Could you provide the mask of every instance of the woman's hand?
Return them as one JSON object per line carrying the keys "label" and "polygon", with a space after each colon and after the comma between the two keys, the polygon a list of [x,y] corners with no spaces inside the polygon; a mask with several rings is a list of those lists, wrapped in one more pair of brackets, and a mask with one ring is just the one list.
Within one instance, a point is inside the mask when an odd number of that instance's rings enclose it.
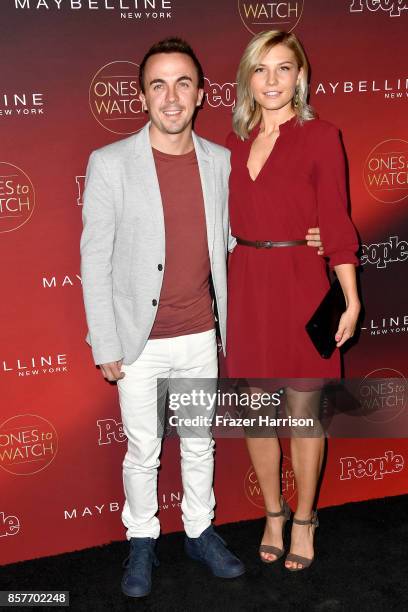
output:
{"label": "woman's hand", "polygon": [[336,344],[337,348],[341,347],[345,342],[351,338],[354,334],[358,318],[360,311],[360,305],[359,301],[349,305],[342,315],[339,324],[338,329],[335,335]]}

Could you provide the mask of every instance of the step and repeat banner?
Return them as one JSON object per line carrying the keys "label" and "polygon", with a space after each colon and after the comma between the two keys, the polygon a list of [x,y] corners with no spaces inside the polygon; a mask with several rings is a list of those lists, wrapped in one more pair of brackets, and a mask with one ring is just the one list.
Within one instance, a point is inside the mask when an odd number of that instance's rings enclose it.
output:
{"label": "step and repeat banner", "polygon": [[[358,344],[344,356],[347,377],[398,379],[406,387],[408,225],[406,217],[408,198],[408,135],[407,130],[408,74],[406,69],[408,9],[407,0],[297,0],[273,2],[229,0],[2,0],[0,8],[1,37],[0,44],[0,239],[2,274],[0,369],[1,399],[0,432],[0,557],[3,564],[92,546],[125,538],[120,516],[123,500],[121,465],[126,447],[115,386],[104,381],[85,342],[86,330],[80,275],[79,245],[85,169],[90,151],[136,132],[148,121],[139,101],[138,66],[149,45],[169,35],[183,36],[192,44],[205,69],[205,103],[195,124],[198,134],[223,145],[230,128],[236,93],[235,78],[239,58],[253,34],[268,29],[293,30],[303,42],[311,63],[311,101],[321,117],[335,123],[342,131],[348,160],[352,217],[361,237],[361,286],[365,310]],[[408,441],[396,433],[372,439],[330,438],[319,506],[325,506],[407,492]],[[217,444],[215,485],[218,523],[258,517],[263,514],[262,496],[243,439],[220,439]],[[164,533],[181,529],[180,506],[182,495],[177,440],[165,441],[159,487],[160,516]],[[367,392],[387,433],[397,410],[386,385],[377,385]],[[283,441],[282,491],[293,506],[297,499],[288,440]],[[406,409],[404,398],[398,405],[398,413]]]}

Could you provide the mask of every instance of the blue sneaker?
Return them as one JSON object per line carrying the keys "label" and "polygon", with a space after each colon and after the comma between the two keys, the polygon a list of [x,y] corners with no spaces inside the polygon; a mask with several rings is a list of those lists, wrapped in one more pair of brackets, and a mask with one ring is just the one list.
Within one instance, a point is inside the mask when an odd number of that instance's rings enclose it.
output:
{"label": "blue sneaker", "polygon": [[215,531],[211,524],[198,538],[193,538],[185,537],[185,552],[191,558],[205,564],[215,576],[225,578],[232,578],[240,576],[245,572],[245,568],[242,562],[226,548],[226,543]]}
{"label": "blue sneaker", "polygon": [[152,538],[144,537],[132,537],[130,540],[130,554],[122,566],[126,569],[121,584],[122,592],[126,595],[132,597],[142,597],[148,595],[151,590],[151,581],[152,565],[158,566],[159,562],[154,551],[156,540]]}

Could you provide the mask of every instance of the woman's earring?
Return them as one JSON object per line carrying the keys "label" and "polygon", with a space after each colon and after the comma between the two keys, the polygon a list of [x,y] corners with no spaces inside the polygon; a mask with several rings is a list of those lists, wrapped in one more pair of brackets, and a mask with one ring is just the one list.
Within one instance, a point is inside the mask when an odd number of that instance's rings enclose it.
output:
{"label": "woman's earring", "polygon": [[299,104],[299,90],[298,86],[296,86],[294,96],[294,107],[297,108],[298,108]]}

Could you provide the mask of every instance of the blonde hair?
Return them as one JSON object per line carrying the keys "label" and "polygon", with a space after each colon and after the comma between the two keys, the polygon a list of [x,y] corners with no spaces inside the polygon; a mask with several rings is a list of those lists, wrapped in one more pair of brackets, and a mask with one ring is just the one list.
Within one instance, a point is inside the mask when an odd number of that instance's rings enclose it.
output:
{"label": "blonde hair", "polygon": [[246,139],[254,127],[258,125],[262,116],[260,105],[254,100],[251,90],[250,81],[255,69],[265,54],[273,47],[279,44],[283,44],[293,51],[299,68],[303,69],[297,89],[297,105],[295,106],[292,101],[293,109],[298,117],[299,122],[310,120],[316,116],[312,107],[307,103],[309,66],[304,49],[295,34],[277,30],[260,32],[252,39],[246,48],[239,64],[237,76],[237,101],[233,113],[233,128],[236,134],[242,139]]}

